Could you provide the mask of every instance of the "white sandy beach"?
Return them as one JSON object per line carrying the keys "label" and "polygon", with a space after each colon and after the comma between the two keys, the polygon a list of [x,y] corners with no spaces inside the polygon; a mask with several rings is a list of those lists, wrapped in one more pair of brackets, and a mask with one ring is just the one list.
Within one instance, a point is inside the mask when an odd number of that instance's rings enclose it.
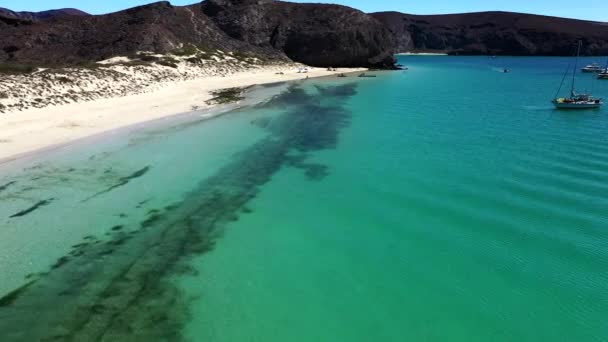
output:
{"label": "white sandy beach", "polygon": [[[337,73],[358,71],[363,69],[339,69],[339,71],[330,71],[320,68],[309,68],[308,73],[298,73],[298,68],[294,65],[278,66],[264,66],[249,70],[239,71],[221,76],[204,76],[188,80],[163,82],[162,87],[158,87],[149,92],[118,97],[96,99],[91,101],[57,105],[40,108],[30,108],[20,111],[10,111],[0,115],[0,162],[15,159],[22,155],[38,150],[68,143],[77,139],[136,124],[198,109],[206,109],[211,107],[204,102],[212,98],[211,91],[227,88],[294,80],[332,75]],[[276,74],[281,71],[285,74]]]}

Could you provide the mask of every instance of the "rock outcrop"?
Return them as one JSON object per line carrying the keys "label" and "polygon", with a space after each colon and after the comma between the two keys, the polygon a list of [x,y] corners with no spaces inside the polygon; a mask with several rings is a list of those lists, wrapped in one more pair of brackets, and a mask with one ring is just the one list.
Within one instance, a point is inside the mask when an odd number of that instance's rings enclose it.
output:
{"label": "rock outcrop", "polygon": [[411,51],[439,51],[452,54],[525,55],[571,55],[578,40],[582,40],[585,55],[608,54],[608,23],[604,23],[507,12],[490,12],[444,15],[412,15],[395,12],[385,12],[369,14],[347,7],[338,5],[293,3],[270,0],[207,0],[190,6],[174,6],[165,1],[104,15],[90,15],[74,9],[67,9],[41,12],[14,12],[0,8],[0,63],[42,66],[65,66],[84,65],[117,56],[132,56],[143,51],[165,54],[188,47],[211,52],[219,50],[269,61],[295,61],[315,66],[392,68],[394,64],[393,53]]}
{"label": "rock outcrop", "polygon": [[394,37],[386,27],[367,14],[345,6],[320,4],[298,4],[278,1],[258,0],[208,0],[202,4],[203,12],[231,37],[261,47],[269,47],[283,52],[293,60],[315,66],[352,67],[356,66],[391,67],[394,63],[393,55],[395,46]]}
{"label": "rock outcrop", "polygon": [[412,15],[395,12],[379,12],[370,15],[384,23],[395,35],[399,52],[414,51],[439,51],[454,54],[462,54],[475,55],[479,54],[500,55],[552,55],[557,56],[571,55],[578,40],[582,40],[584,49],[583,53],[587,55],[608,55],[608,23],[597,22],[508,12],[487,12],[445,15]]}
{"label": "rock outcrop", "polygon": [[391,67],[394,62],[392,56],[394,44],[393,35],[386,27],[375,19],[359,11],[343,6],[287,3],[276,1],[220,0],[209,0],[192,6],[173,6],[168,2],[160,2],[105,15],[55,15],[52,20],[33,20],[24,16],[0,15],[0,63],[16,63],[43,66],[69,66],[94,62],[117,56],[129,56],[141,51],[149,51],[164,54],[189,45],[208,51],[221,50],[254,56],[267,60],[291,60],[317,66]]}
{"label": "rock outcrop", "polygon": [[119,12],[96,16],[66,16],[49,21],[27,22],[15,22],[0,31],[0,61],[55,66],[84,64],[98,61],[117,56],[129,56],[141,51],[150,51],[160,53],[166,53],[188,44],[199,46],[209,50],[216,49],[239,52],[248,52],[272,58],[281,58],[279,53],[258,48],[231,38],[223,32],[203,14],[199,4],[186,7],[173,6],[168,2],[160,2],[133,8]]}

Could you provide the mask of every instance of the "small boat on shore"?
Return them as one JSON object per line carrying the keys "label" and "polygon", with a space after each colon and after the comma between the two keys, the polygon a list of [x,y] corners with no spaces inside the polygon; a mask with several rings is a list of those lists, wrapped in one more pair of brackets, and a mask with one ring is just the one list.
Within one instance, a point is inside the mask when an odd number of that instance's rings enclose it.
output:
{"label": "small boat on shore", "polygon": [[599,108],[603,104],[600,98],[596,98],[589,94],[577,94],[575,88],[575,83],[578,59],[579,57],[582,43],[580,40],[578,44],[577,54],[572,74],[572,77],[570,93],[570,97],[557,97],[561,89],[565,79],[568,74],[568,68],[565,72],[555,97],[552,102],[557,109],[590,109]]}
{"label": "small boat on shore", "polygon": [[373,74],[369,74],[363,73],[359,75],[357,76],[359,77],[363,77],[361,78],[370,77],[377,77],[377,76]]}
{"label": "small boat on shore", "polygon": [[590,64],[581,69],[582,72],[589,73],[595,73],[600,72],[602,71],[602,67],[598,64],[597,63],[593,63],[591,64]]}

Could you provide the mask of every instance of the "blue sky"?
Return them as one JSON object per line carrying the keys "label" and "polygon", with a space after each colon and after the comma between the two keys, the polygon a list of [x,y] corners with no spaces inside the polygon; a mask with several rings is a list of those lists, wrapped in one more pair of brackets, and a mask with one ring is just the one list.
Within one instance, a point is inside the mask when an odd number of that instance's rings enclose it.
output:
{"label": "blue sky", "polygon": [[[601,21],[608,21],[608,0],[586,0],[582,3],[578,3],[571,0],[455,0],[370,0],[332,0],[328,1],[318,0],[311,1],[305,0],[296,0],[296,2],[327,2],[343,4],[360,9],[366,12],[393,10],[415,14],[433,14],[496,10],[513,11]],[[37,11],[54,8],[73,7],[95,14],[107,13],[155,1],[145,0],[0,0],[0,7],[5,7],[14,10],[24,11],[22,10]],[[195,3],[197,0],[172,0],[173,5],[181,5]]]}

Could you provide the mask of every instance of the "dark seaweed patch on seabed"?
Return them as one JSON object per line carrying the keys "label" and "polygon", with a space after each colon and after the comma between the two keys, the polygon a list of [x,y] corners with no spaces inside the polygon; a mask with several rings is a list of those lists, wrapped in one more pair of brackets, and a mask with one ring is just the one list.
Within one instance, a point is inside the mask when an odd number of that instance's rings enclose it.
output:
{"label": "dark seaweed patch on seabed", "polygon": [[[37,194],[30,194],[33,190],[44,189],[51,190],[56,187],[64,187],[68,186],[72,189],[89,192],[93,189],[98,189],[99,184],[109,185],[117,182],[118,175],[114,172],[98,174],[99,169],[95,167],[79,168],[72,168],[45,166],[41,166],[33,169],[24,169],[27,171],[19,175],[15,175],[13,181],[4,185],[0,186],[0,203],[4,200],[25,199],[31,200],[36,199]],[[16,184],[21,184],[20,188]]]}
{"label": "dark seaweed patch on seabed", "polygon": [[33,280],[12,291],[4,296],[0,298],[0,308],[12,305],[13,303],[20,295],[23,292],[35,282],[35,280]]}
{"label": "dark seaweed patch on seabed", "polygon": [[109,192],[117,188],[127,185],[131,180],[142,177],[144,175],[151,169],[150,165],[136,171],[130,175],[120,178],[116,184],[112,185],[105,189],[96,193],[81,202],[86,202],[96,197]]}
{"label": "dark seaweed patch on seabed", "polygon": [[211,250],[226,224],[238,218],[239,214],[248,210],[246,204],[257,195],[261,186],[268,182],[276,172],[293,161],[290,156],[297,151],[304,153],[335,146],[340,128],[347,124],[350,114],[340,105],[348,96],[334,95],[321,101],[316,96],[307,94],[301,88],[292,88],[284,95],[300,99],[295,105],[286,107],[286,112],[273,120],[267,128],[272,134],[235,156],[233,160],[214,175],[204,180],[180,202],[149,214],[137,232],[126,239],[124,232],[118,231],[111,235],[111,241],[100,243],[88,241],[77,246],[78,252],[60,267],[40,276],[38,281],[11,298],[9,305],[0,309],[0,334],[4,341],[183,341],[181,332],[189,316],[189,301],[170,280],[171,276],[184,274],[189,268],[187,264],[191,257]]}
{"label": "dark seaweed patch on seabed", "polygon": [[25,216],[38,209],[51,203],[54,199],[55,198],[50,198],[48,199],[39,201],[37,203],[30,207],[10,216],[9,218],[13,218]]}
{"label": "dark seaweed patch on seabed", "polygon": [[1,192],[7,189],[11,186],[17,183],[15,182],[17,181],[11,181],[3,185],[0,185],[0,192]]}

